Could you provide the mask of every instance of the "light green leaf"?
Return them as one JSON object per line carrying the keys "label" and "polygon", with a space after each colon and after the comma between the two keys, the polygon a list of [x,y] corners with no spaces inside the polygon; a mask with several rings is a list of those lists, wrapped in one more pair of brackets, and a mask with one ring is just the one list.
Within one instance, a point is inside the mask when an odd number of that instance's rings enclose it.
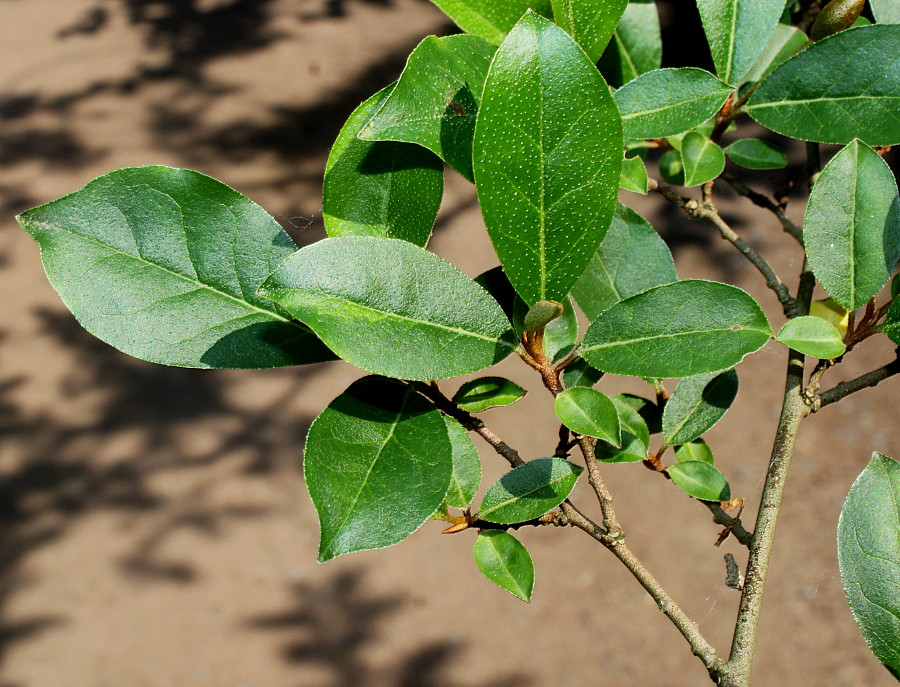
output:
{"label": "light green leaf", "polygon": [[603,373],[589,365],[583,358],[577,357],[566,367],[563,373],[563,380],[567,388],[578,387],[592,387],[602,378]]}
{"label": "light green leaf", "polygon": [[602,312],[618,302],[655,286],[676,281],[677,277],[673,258],[665,243],[645,219],[629,208],[620,204],[609,231],[591,261],[586,271],[573,288],[572,294],[577,304],[590,320],[594,320]]}
{"label": "light green leaf", "polygon": [[610,43],[600,59],[599,66],[602,74],[612,87],[618,88],[643,73],[656,69],[661,66],[662,43],[658,10],[653,0],[637,0],[628,4]]}
{"label": "light green leaf", "polygon": [[719,373],[710,373],[687,378],[681,381],[665,406],[662,418],[663,437],[668,445],[679,445],[686,444],[712,428],[724,415],[735,399],[738,389],[738,376],[734,369]]}
{"label": "light green leaf", "polygon": [[821,318],[814,316],[804,316],[789,320],[782,328],[776,337],[777,341],[803,354],[826,360],[839,357],[844,354],[846,348],[839,330],[831,323]]}
{"label": "light green leaf", "polygon": [[452,449],[452,470],[448,490],[445,498],[448,505],[455,508],[464,509],[468,507],[477,491],[482,477],[482,468],[477,450],[468,432],[460,423],[446,415],[442,415],[448,430],[448,436]]}
{"label": "light green leaf", "polygon": [[732,161],[746,168],[761,170],[785,168],[788,163],[787,157],[782,150],[770,143],[757,139],[740,139],[726,147],[724,151]]}
{"label": "light green leaf", "polygon": [[675,453],[676,459],[680,462],[699,461],[714,465],[714,456],[708,444],[703,439],[696,439],[676,448]]}
{"label": "light green leaf", "polygon": [[475,181],[487,229],[507,276],[529,306],[539,300],[563,300],[584,269],[606,233],[615,210],[622,157],[623,141],[620,117],[606,85],[596,68],[566,33],[539,15],[530,12],[522,19],[497,52],[488,75],[475,134]]}
{"label": "light green leaf", "polygon": [[881,24],[900,24],[900,2],[897,0],[868,0],[871,8],[877,22]]}
{"label": "light green leaf", "polygon": [[358,132],[361,139],[376,141],[402,141],[418,144],[433,152],[466,178],[472,180],[472,139],[485,78],[496,47],[476,36],[456,35],[440,38],[427,36],[409,56],[407,64],[397,84],[365,126]]}
{"label": "light green leaf", "polygon": [[700,280],[686,280],[656,287],[622,301],[601,313],[587,331],[580,353],[589,363],[602,370],[616,374],[656,378],[683,377],[721,370],[735,365],[745,356],[763,346],[772,335],[768,322],[756,302],[743,291],[730,285]]}
{"label": "light green leaf", "polygon": [[695,498],[707,501],[728,501],[731,497],[729,484],[721,472],[708,462],[695,460],[691,461],[680,462],[668,467],[666,471],[676,485],[688,494]]}
{"label": "light green leaf", "polygon": [[306,247],[294,254],[265,283],[260,291],[285,307],[293,316],[309,325],[341,359],[374,373],[402,379],[419,380],[441,379],[478,371],[504,359],[515,347],[515,336],[500,306],[486,291],[443,259],[406,241],[365,237],[329,238]]}
{"label": "light green leaf", "polygon": [[21,214],[17,220],[38,243],[48,279],[83,327],[110,345],[140,359],[174,366],[204,368],[265,368],[312,363],[334,358],[308,327],[293,322],[287,312],[255,291],[268,274],[297,249],[289,237],[265,210],[226,185],[196,172],[160,166],[121,169],[96,179],[79,191]]}
{"label": "light green leaf", "polygon": [[556,415],[564,425],[574,432],[580,434],[605,440],[617,447],[621,447],[621,430],[616,407],[608,397],[600,392],[588,387],[574,387],[563,392],[556,397],[555,405]]}
{"label": "light green leaf", "polygon": [[508,379],[494,376],[495,377],[483,377],[466,382],[461,386],[452,399],[455,404],[464,410],[471,413],[480,412],[487,409],[511,404],[523,397],[527,392],[522,387]]}
{"label": "light green leaf", "polygon": [[681,142],[679,141],[676,150],[667,150],[661,157],[658,164],[660,172],[664,180],[671,184],[681,186],[685,183],[684,167],[680,151]]}
{"label": "light green leaf", "polygon": [[785,62],[763,81],[750,98],[746,111],[759,123],[780,134],[805,141],[844,144],[858,138],[873,146],[900,144],[900,61],[896,60],[897,46],[900,42],[900,25],[877,24],[845,30],[815,43]]}
{"label": "light green leaf", "polygon": [[727,82],[737,84],[754,64],[774,31],[784,9],[785,0],[697,0],[697,4],[718,75]]}
{"label": "light green leaf", "polygon": [[545,16],[551,16],[551,0],[431,0],[465,32],[479,36],[499,46],[507,34],[527,10],[531,9]]}
{"label": "light green leaf", "polygon": [[584,50],[592,62],[597,62],[610,40],[628,4],[628,0],[552,0],[554,22],[566,31]]}
{"label": "light green leaf", "polygon": [[811,194],[805,216],[803,236],[807,255],[815,276],[832,298],[850,311],[863,305],[888,282],[900,255],[900,203],[896,182],[886,162],[865,144],[855,140],[839,152],[824,168]]}
{"label": "light green leaf", "polygon": [[778,23],[756,62],[743,79],[746,82],[758,82],[766,78],[771,72],[804,47],[808,41],[807,36],[800,30],[790,25]]}
{"label": "light green leaf", "polygon": [[870,649],[894,677],[900,679],[900,587],[897,580],[900,567],[900,464],[884,455],[875,452],[871,461],[851,487],[842,509],[837,532],[838,558],[842,582],[853,614]]}
{"label": "light green leaf", "polygon": [[356,551],[382,548],[398,543],[414,532],[438,509],[448,492],[451,477],[453,454],[446,423],[431,403],[400,382],[368,376],[354,383],[322,412],[309,429],[304,457],[304,477],[320,521],[319,561],[324,562],[340,555]]}
{"label": "light green leaf", "polygon": [[391,92],[393,85],[374,95],[356,109],[344,125],[329,155],[323,186],[323,216],[326,230],[330,236],[361,235],[403,239],[424,247],[428,242],[443,195],[443,166],[439,158],[419,146],[406,143],[361,141],[356,136]]}
{"label": "light green leaf", "polygon": [[648,190],[648,176],[645,164],[641,158],[636,156],[632,158],[624,158],[619,184],[621,188],[644,195],[646,195]]}
{"label": "light green leaf", "polygon": [[685,178],[684,185],[689,187],[703,184],[716,178],[724,171],[725,161],[725,156],[722,148],[702,134],[692,130],[686,134],[683,140],[681,152]]}
{"label": "light green leaf", "polygon": [[900,300],[894,300],[889,309],[882,327],[882,332],[896,344],[900,347]]}
{"label": "light green leaf", "polygon": [[502,588],[524,601],[529,602],[532,594],[534,583],[534,567],[531,557],[524,545],[508,532],[497,530],[483,530],[476,539],[473,553],[476,564],[481,572],[490,580]]}
{"label": "light green leaf", "polygon": [[627,83],[615,92],[614,97],[623,119],[625,135],[630,138],[656,138],[670,136],[687,131],[699,125],[717,113],[721,106],[734,89],[710,73],[698,68],[685,67],[660,69],[648,72]]}
{"label": "light green leaf", "polygon": [[510,471],[490,488],[485,495],[478,517],[489,522],[508,524],[527,521],[540,516],[557,506],[568,496],[583,468],[565,460],[550,457],[532,460]]}

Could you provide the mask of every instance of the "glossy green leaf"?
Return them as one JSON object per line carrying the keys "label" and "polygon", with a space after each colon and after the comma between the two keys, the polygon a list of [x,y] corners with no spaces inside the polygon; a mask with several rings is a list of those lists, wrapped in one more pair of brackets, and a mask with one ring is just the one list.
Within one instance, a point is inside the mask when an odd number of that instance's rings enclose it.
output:
{"label": "glossy green leaf", "polygon": [[568,296],[563,302],[563,314],[546,325],[544,332],[543,346],[546,357],[552,362],[559,360],[573,349],[578,340],[578,326],[577,315]]}
{"label": "glossy green leaf", "polygon": [[[657,434],[662,432],[662,409],[655,403],[645,398],[631,394],[620,394],[614,397],[614,401],[619,409],[620,404],[628,404],[636,411],[645,423],[650,434]],[[622,417],[621,411],[619,416]]]}
{"label": "glossy green leaf", "polygon": [[841,511],[837,532],[838,558],[842,582],[853,614],[870,649],[894,677],[900,679],[900,586],[897,581],[900,567],[900,464],[884,455],[875,453],[871,461],[851,487]]}
{"label": "glossy green leaf", "polygon": [[636,156],[631,158],[624,158],[619,184],[621,188],[644,195],[648,193],[648,175],[645,164],[641,158]]}
{"label": "glossy green leaf", "polygon": [[440,506],[448,492],[451,477],[453,454],[446,423],[431,403],[400,382],[374,377],[367,377],[354,383],[322,412],[310,427],[304,457],[304,477],[320,521],[319,561],[324,562],[340,555],[356,551],[383,548],[400,542],[420,527]]}
{"label": "glossy green leaf", "polygon": [[479,487],[482,475],[482,470],[479,456],[476,448],[468,432],[459,422],[446,415],[442,415],[448,430],[448,436],[452,449],[452,470],[448,490],[445,498],[447,505],[455,508],[464,509],[469,506]]}
{"label": "glossy green leaf", "polygon": [[730,86],[705,70],[691,67],[658,69],[648,72],[627,83],[614,93],[615,100],[623,119],[625,135],[630,138],[658,138],[678,134],[694,128],[716,114],[721,106],[734,89]]}
{"label": "glossy green leaf", "polygon": [[478,517],[486,521],[508,524],[526,521],[540,516],[557,506],[569,495],[583,469],[579,466],[562,459],[550,457],[532,460],[510,471],[490,488],[484,497]]}
{"label": "glossy green leaf", "polygon": [[900,42],[900,25],[878,24],[843,31],[813,44],[787,61],[769,75],[751,96],[746,111],[759,123],[780,134],[802,140],[826,143],[847,144],[856,137],[871,145],[890,145],[900,143],[900,61],[896,60],[897,46]]}
{"label": "glossy green leaf", "polygon": [[662,421],[663,436],[668,445],[679,445],[686,444],[700,436],[714,426],[724,415],[734,401],[738,390],[738,376],[734,369],[719,373],[710,373],[687,378],[681,381],[666,404],[663,412]]}
{"label": "glossy green leaf", "polygon": [[776,340],[785,345],[804,354],[825,360],[835,358],[844,354],[846,348],[839,330],[831,323],[821,318],[814,316],[805,316],[788,320],[777,335]]}
{"label": "glossy green leaf", "polygon": [[601,439],[617,446],[621,446],[621,430],[617,410],[610,398],[600,392],[588,387],[575,387],[565,391],[557,396],[555,402],[556,415],[565,426],[576,433]]}
{"label": "glossy green leaf", "polygon": [[721,472],[708,462],[695,460],[691,461],[680,462],[668,467],[666,471],[674,483],[685,492],[695,498],[707,501],[728,501],[731,497],[729,484]]}
{"label": "glossy green leaf", "polygon": [[602,312],[618,302],[655,286],[676,281],[677,277],[674,261],[668,247],[648,222],[634,211],[620,204],[610,229],[583,275],[576,284],[572,292],[575,301],[589,319],[594,320]]}
{"label": "glossy green leaf", "polygon": [[804,222],[804,241],[808,259],[817,279],[832,298],[850,311],[863,305],[888,282],[900,255],[900,202],[896,182],[888,165],[880,156],[864,144],[854,141],[835,155],[822,171],[809,199]]}
{"label": "glossy green leaf", "polygon": [[497,45],[501,43],[507,34],[527,10],[531,9],[546,16],[551,15],[551,0],[431,0],[465,32],[479,36]]}
{"label": "glossy green leaf", "polygon": [[326,166],[323,189],[323,216],[326,230],[330,236],[359,235],[403,239],[422,246],[428,243],[443,194],[443,166],[439,158],[419,146],[386,141],[372,142],[360,140],[357,135],[391,92],[392,86],[379,92],[357,108],[346,122],[332,148]]}
{"label": "glossy green leaf", "polygon": [[807,36],[800,30],[790,25],[778,23],[756,62],[744,77],[744,82],[755,82],[762,81],[775,69],[803,48],[808,42]]}
{"label": "glossy green leaf", "polygon": [[685,180],[684,185],[689,187],[703,184],[716,178],[721,174],[725,166],[725,155],[721,147],[702,134],[692,130],[686,134],[683,140],[681,153],[684,170]]}
{"label": "glossy green leaf", "polygon": [[874,16],[877,22],[881,24],[900,24],[900,3],[896,0],[868,0]]}
{"label": "glossy green leaf", "polygon": [[348,362],[369,371],[391,377],[414,380],[441,379],[478,371],[503,359],[515,349],[515,336],[500,306],[486,291],[450,264],[427,250],[402,240],[363,237],[329,238],[301,249],[285,262],[265,283],[260,291],[285,307],[294,316],[311,327],[335,353]]}
{"label": "glossy green leaf", "polygon": [[603,75],[612,87],[618,88],[643,73],[656,69],[661,66],[662,45],[660,24],[658,10],[653,0],[637,0],[628,4],[610,43],[602,56],[598,65]]}
{"label": "glossy green leaf", "polygon": [[714,464],[714,456],[708,444],[703,439],[697,439],[677,447],[675,451],[675,455],[678,462],[700,461],[710,464]]}
{"label": "glossy green leaf", "polygon": [[620,117],[605,82],[583,52],[563,30],[533,12],[523,18],[497,52],[486,82],[475,134],[475,178],[485,223],[504,270],[519,294],[529,305],[541,300],[562,301],[582,272],[606,233],[615,210],[623,147]]}
{"label": "glossy green leaf", "polygon": [[411,54],[399,81],[375,113],[359,132],[359,138],[376,141],[402,141],[418,144],[433,152],[466,178],[472,180],[472,139],[484,81],[492,58],[496,50],[495,46],[476,36],[456,35],[440,38],[427,36]]}
{"label": "glossy green leaf", "polygon": [[785,7],[785,0],[697,0],[697,4],[718,75],[727,82],[737,84],[754,64],[774,31]]}
{"label": "glossy green leaf", "polygon": [[609,397],[616,409],[622,432],[621,448],[616,448],[605,442],[599,441],[595,449],[596,457],[600,460],[611,463],[638,462],[646,459],[649,442],[650,433],[645,420],[640,413],[640,406],[636,405],[635,400],[644,400],[624,393]]}
{"label": "glossy green leaf", "polygon": [[526,602],[530,601],[534,584],[534,567],[531,557],[524,545],[508,532],[497,530],[483,530],[476,539],[473,553],[476,564],[481,572],[492,582]]}
{"label": "glossy green leaf", "polygon": [[222,183],[193,171],[157,166],[122,169],[96,179],[79,191],[21,214],[17,220],[38,243],[48,279],[84,328],[110,345],[140,359],[175,366],[203,368],[266,368],[320,362],[334,357],[306,326],[293,322],[287,312],[255,291],[268,275],[297,248],[273,218],[253,202]]}
{"label": "glossy green leaf", "polygon": [[525,389],[510,380],[500,377],[483,377],[466,382],[461,386],[452,399],[455,404],[467,412],[480,412],[490,408],[508,405],[520,399],[527,393]]}
{"label": "glossy green leaf", "polygon": [[724,151],[732,161],[744,167],[758,170],[779,169],[787,166],[788,160],[784,152],[772,144],[758,139],[740,139],[726,147]]}
{"label": "glossy green leaf", "polygon": [[768,322],[756,302],[743,291],[730,285],[700,280],[685,280],[656,287],[620,302],[601,313],[588,330],[582,343],[581,354],[590,363],[599,369],[616,374],[660,378],[693,376],[734,366],[745,356],[763,346],[772,335]]}
{"label": "glossy green leaf", "polygon": [[[665,181],[671,184],[681,186],[685,183],[684,167],[679,149],[666,151],[659,160],[659,168],[661,175]],[[677,146],[680,148],[680,140]]]}
{"label": "glossy green leaf", "polygon": [[592,387],[602,378],[603,373],[590,365],[582,357],[577,357],[566,367],[563,373],[563,380],[567,388],[576,387]]}
{"label": "glossy green leaf", "polygon": [[900,300],[894,300],[889,309],[882,327],[883,333],[900,347]]}
{"label": "glossy green leaf", "polygon": [[610,40],[628,4],[628,0],[552,0],[553,16],[555,23],[562,28],[584,49],[591,61],[597,62]]}

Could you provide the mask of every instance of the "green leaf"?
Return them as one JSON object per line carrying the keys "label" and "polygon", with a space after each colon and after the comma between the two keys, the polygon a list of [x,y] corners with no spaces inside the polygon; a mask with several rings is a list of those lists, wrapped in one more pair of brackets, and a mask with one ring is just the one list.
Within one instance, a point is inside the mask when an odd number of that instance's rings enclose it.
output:
{"label": "green leaf", "polygon": [[703,184],[716,178],[724,171],[725,161],[725,155],[721,147],[702,134],[692,130],[686,134],[682,143],[682,160],[684,167],[685,180],[684,185],[689,187]]}
{"label": "green leaf", "polygon": [[781,16],[785,6],[785,0],[697,0],[697,4],[718,75],[727,82],[737,84],[753,65],[765,47]]}
{"label": "green leaf", "polygon": [[869,0],[870,5],[874,16],[877,22],[881,24],[900,24],[900,4],[895,0]]}
{"label": "green leaf", "polygon": [[686,280],[656,287],[624,300],[601,313],[588,330],[582,344],[581,355],[596,368],[615,374],[659,378],[692,376],[731,367],[766,343],[773,334],[764,315],[754,300],[743,291],[730,285],[700,280]]}
{"label": "green leaf", "polygon": [[641,407],[634,402],[644,400],[630,395],[619,394],[609,397],[616,409],[622,432],[621,448],[616,448],[604,442],[598,442],[595,451],[598,459],[611,463],[638,462],[646,459],[650,433],[646,422],[640,413]]}
{"label": "green leaf", "polygon": [[621,188],[644,195],[646,195],[648,190],[648,176],[645,164],[641,158],[636,156],[632,158],[624,158],[619,184]]}
{"label": "green leaf", "polygon": [[550,457],[532,460],[510,471],[491,487],[485,495],[478,517],[489,522],[508,524],[526,521],[540,516],[557,506],[568,496],[583,468],[565,460]]}
{"label": "green leaf", "polygon": [[738,389],[738,376],[734,369],[719,373],[710,373],[687,378],[681,381],[665,406],[662,418],[662,429],[665,442],[669,445],[679,445],[686,444],[712,428],[724,415],[735,399]]}
{"label": "green leaf", "polygon": [[446,423],[431,403],[400,382],[368,376],[354,383],[322,412],[310,427],[304,457],[305,480],[319,517],[321,532],[318,558],[320,563],[353,551],[382,548],[398,543],[414,532],[438,509],[448,492],[451,477],[453,454]]}
{"label": "green leaf", "polygon": [[617,447],[621,446],[621,430],[616,407],[608,397],[600,392],[588,387],[574,387],[563,392],[556,397],[555,405],[556,415],[565,426],[576,433],[605,440]]}
{"label": "green leaf", "polygon": [[892,341],[900,347],[900,300],[895,299],[889,309],[882,327],[883,333]]}
{"label": "green leaf", "polygon": [[897,46],[900,42],[900,25],[878,24],[843,31],[813,44],[784,63],[763,81],[750,98],[746,111],[759,123],[780,134],[801,140],[825,143],[845,144],[857,137],[872,146],[900,144],[900,62],[896,58]]}
{"label": "green leaf", "polygon": [[851,487],[841,511],[837,532],[838,558],[842,582],[853,614],[870,649],[894,677],[900,679],[900,586],[897,582],[900,563],[900,464],[883,454],[874,453],[871,461]]}
{"label": "green leaf", "polygon": [[650,434],[657,434],[662,432],[662,409],[653,402],[642,397],[631,394],[620,394],[613,398],[618,408],[620,403],[626,403],[632,407],[638,413],[645,423]]}
{"label": "green leaf", "polygon": [[744,78],[745,82],[758,82],[766,78],[771,72],[804,47],[809,42],[806,34],[794,27],[786,24],[778,23],[756,62]]}
{"label": "green leaf", "polygon": [[658,69],[648,72],[627,83],[615,92],[614,97],[623,119],[625,135],[630,138],[658,138],[678,134],[692,129],[716,114],[721,106],[734,89],[705,70],[691,67]]}
{"label": "green leaf", "polygon": [[900,295],[900,274],[895,275],[891,283],[891,299],[897,299]]}
{"label": "green leaf", "polygon": [[475,179],[485,223],[500,261],[516,290],[529,305],[541,300],[563,301],[605,235],[615,211],[623,143],[620,117],[605,82],[589,59],[564,31],[538,15],[528,12],[497,51],[487,79],[475,134]]}
{"label": "green leaf", "polygon": [[121,169],[96,179],[79,191],[21,214],[17,220],[41,247],[41,257],[50,282],[84,328],[113,347],[143,360],[175,366],[203,368],[267,368],[332,360],[333,356],[307,327],[294,322],[284,310],[255,292],[266,276],[296,249],[291,239],[263,209],[226,185],[196,172],[160,166]]}
{"label": "green leaf", "polygon": [[590,320],[596,319],[599,314],[619,301],[658,285],[674,282],[677,278],[674,261],[668,247],[648,222],[634,211],[620,203],[609,231],[597,251],[593,256],[586,271],[573,288],[572,294],[577,304]]}
{"label": "green leaf", "polygon": [[817,279],[832,298],[850,311],[863,305],[888,282],[900,255],[900,202],[896,182],[886,162],[865,144],[855,140],[839,152],[824,168],[810,196],[804,220],[804,243],[810,264]]}
{"label": "green leaf", "polygon": [[617,448],[605,442],[598,442],[595,451],[597,459],[607,463],[628,463],[639,462],[647,459],[648,455],[647,446],[639,439],[629,432],[622,431],[622,437],[621,448]]}
{"label": "green leaf", "polygon": [[711,465],[714,464],[714,457],[712,452],[707,443],[701,439],[696,439],[676,448],[675,453],[676,459],[680,462],[699,461],[707,463]]}
{"label": "green leaf", "polygon": [[628,0],[552,0],[554,22],[566,31],[584,50],[592,62],[597,62],[610,40],[628,4]]}
{"label": "green leaf", "polygon": [[532,594],[534,583],[534,567],[531,557],[524,545],[508,532],[497,530],[483,530],[476,539],[473,553],[476,564],[481,572],[491,581],[524,601],[529,602]]}
{"label": "green leaf", "polygon": [[472,138],[485,77],[496,47],[476,36],[456,35],[442,38],[427,36],[409,56],[407,64],[397,84],[374,115],[359,132],[360,139],[380,141],[403,141],[423,146],[437,155],[467,179],[472,180]]}
{"label": "green leaf", "polygon": [[531,9],[546,16],[551,15],[551,0],[431,0],[465,32],[479,36],[498,46],[508,33],[527,10]]}
{"label": "green leaf", "polygon": [[403,239],[422,246],[428,243],[443,194],[443,166],[440,160],[430,152],[416,145],[392,142],[369,142],[358,139],[357,135],[377,109],[391,93],[392,85],[374,95],[356,109],[344,125],[330,153],[326,167],[323,189],[323,216],[326,230],[330,236],[361,235]]}
{"label": "green leaf", "polygon": [[576,314],[569,296],[563,302],[563,314],[546,325],[544,332],[543,346],[545,355],[551,362],[555,362],[570,352],[578,342],[578,323]]}
{"label": "green leaf", "polygon": [[578,387],[592,387],[602,378],[603,373],[589,365],[582,357],[577,357],[563,370],[563,380],[567,388]]}
{"label": "green leaf", "polygon": [[447,505],[461,509],[467,509],[478,489],[482,475],[481,464],[477,450],[468,432],[459,422],[446,415],[442,415],[448,430],[448,436],[452,449],[452,470],[448,490],[445,498]]}
{"label": "green leaf", "polygon": [[563,304],[555,301],[539,301],[528,309],[523,318],[523,327],[526,332],[531,332],[542,329],[554,320],[560,317],[563,312]]}
{"label": "green leaf", "polygon": [[846,348],[839,330],[831,323],[821,318],[814,316],[804,316],[789,320],[782,328],[776,337],[777,341],[803,354],[826,360],[839,357],[844,354]]}
{"label": "green leaf", "polygon": [[681,186],[685,183],[684,167],[681,156],[680,149],[680,140],[678,143],[678,149],[666,151],[661,157],[659,161],[659,170],[664,180],[671,184]]}
{"label": "green leaf", "polygon": [[483,377],[466,382],[461,386],[452,399],[455,404],[464,410],[471,413],[480,412],[487,409],[511,404],[523,397],[527,392],[522,387],[508,379],[494,376],[495,377]]}
{"label": "green leaf", "polygon": [[732,161],[744,167],[758,170],[779,169],[787,166],[788,160],[784,152],[772,144],[758,139],[741,139],[727,146],[724,151]]}
{"label": "green leaf", "polygon": [[363,237],[329,238],[306,247],[294,254],[266,281],[261,290],[314,330],[336,354],[348,362],[376,374],[403,379],[418,380],[442,379],[478,371],[504,359],[515,347],[515,336],[500,306],[488,293],[449,263],[426,250],[402,240]]}
{"label": "green leaf", "polygon": [[692,497],[707,501],[728,501],[731,497],[729,484],[721,472],[708,462],[695,460],[676,463],[665,470],[676,485]]}
{"label": "green leaf", "polygon": [[611,86],[618,88],[643,73],[656,69],[661,66],[662,45],[658,10],[653,0],[637,0],[628,4],[610,43],[600,59],[599,66],[601,72]]}

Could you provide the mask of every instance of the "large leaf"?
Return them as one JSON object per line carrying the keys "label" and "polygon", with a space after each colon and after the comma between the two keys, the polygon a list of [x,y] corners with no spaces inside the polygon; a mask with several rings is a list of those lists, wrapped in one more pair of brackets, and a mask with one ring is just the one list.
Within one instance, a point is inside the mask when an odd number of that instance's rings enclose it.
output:
{"label": "large leaf", "polygon": [[656,287],[622,301],[601,313],[587,331],[580,351],[587,361],[599,369],[615,374],[656,378],[685,377],[732,367],[746,355],[760,348],[773,335],[768,323],[756,302],[742,290],[725,284],[700,280],[685,280]]}
{"label": "large leaf", "polygon": [[273,218],[250,200],[220,182],[193,171],[153,166],[118,170],[94,180],[79,191],[24,213],[18,219],[25,230],[38,242],[48,278],[80,323],[91,333],[125,353],[148,361],[177,366],[205,368],[266,368],[323,361],[334,357],[306,326],[295,323],[285,311],[255,291],[270,272],[297,248]]}
{"label": "large leaf", "polygon": [[806,211],[803,236],[807,255],[817,279],[832,298],[850,311],[863,305],[887,283],[900,256],[900,200],[893,174],[885,161],[865,144],[855,141],[843,149],[826,165],[812,191]]}
{"label": "large leaf", "polygon": [[326,230],[330,236],[359,235],[403,239],[422,246],[427,245],[443,195],[443,164],[435,155],[419,146],[385,141],[372,142],[360,140],[357,135],[389,95],[393,87],[388,87],[373,96],[354,111],[340,132],[327,161],[323,189],[323,216]]}
{"label": "large leaf", "polygon": [[354,383],[322,412],[309,429],[304,457],[305,480],[320,521],[319,561],[323,562],[345,553],[386,547],[402,541],[422,525],[442,503],[448,492],[452,468],[452,447],[444,419],[431,403],[400,382],[368,376]]}
{"label": "large leaf", "polygon": [[889,309],[882,327],[884,334],[900,347],[900,300],[894,300]]}
{"label": "large leaf", "polygon": [[785,0],[697,0],[697,4],[718,75],[725,81],[737,85],[754,64],[775,29],[785,7]]}
{"label": "large leaf", "polygon": [[900,4],[895,0],[869,0],[873,14],[877,22],[883,24],[900,24]]}
{"label": "large leaf", "polygon": [[792,26],[779,23],[772,34],[753,67],[748,71],[743,80],[747,82],[754,82],[761,81],[768,76],[771,72],[804,47],[808,42],[807,36],[800,30]]}
{"label": "large leaf", "polygon": [[500,306],[486,291],[447,262],[426,250],[402,240],[364,237],[328,238],[298,251],[265,282],[261,291],[282,305],[298,319],[308,324],[336,354],[349,362],[371,372],[401,379],[422,380],[440,379],[478,371],[506,357],[515,347],[515,336]]}
{"label": "large leaf", "polygon": [[610,43],[600,59],[599,66],[602,73],[611,86],[618,88],[643,73],[656,69],[661,66],[662,45],[658,10],[653,0],[636,0],[628,4]]}
{"label": "large leaf", "polygon": [[534,565],[526,548],[513,536],[507,532],[498,530],[483,530],[476,539],[473,552],[476,565],[487,578],[502,588],[526,602],[530,601],[534,584]]}
{"label": "large leaf", "polygon": [[813,44],[781,65],[762,82],[750,99],[746,110],[758,122],[782,135],[808,141],[845,144],[857,137],[870,145],[890,145],[900,143],[900,62],[897,58],[897,46],[900,42],[900,25],[885,25],[861,26],[841,32]]}
{"label": "large leaf", "polygon": [[478,516],[485,521],[509,524],[526,521],[540,516],[558,505],[568,496],[583,468],[560,458],[540,458],[528,462],[510,471],[490,488],[485,495]]}
{"label": "large leaf", "polygon": [[610,229],[591,261],[586,271],[576,284],[572,292],[575,301],[589,319],[593,320],[603,311],[620,301],[655,286],[676,281],[677,277],[674,261],[668,247],[648,222],[634,211],[620,204]]}
{"label": "large leaf", "polygon": [[593,62],[598,60],[609,42],[628,4],[628,0],[552,0],[553,16],[555,23],[566,31],[582,47]]}
{"label": "large leaf", "polygon": [[687,378],[681,381],[665,406],[662,419],[663,436],[668,445],[679,445],[686,444],[700,436],[714,426],[724,415],[735,399],[738,389],[738,376],[734,369],[719,373],[710,373]]}
{"label": "large leaf", "polygon": [[359,132],[359,138],[376,141],[402,141],[419,144],[433,152],[468,179],[472,180],[472,138],[485,77],[496,47],[476,36],[455,35],[442,38],[431,36],[425,38],[410,55],[400,79],[374,115]]}
{"label": "large leaf", "polygon": [[536,14],[530,12],[522,19],[497,52],[488,75],[475,133],[474,154],[475,180],[487,229],[501,262],[512,284],[529,306],[540,300],[562,301],[583,271],[606,232],[615,210],[624,143],[620,117],[604,80],[584,53],[563,30]]}
{"label": "large leaf", "polygon": [[661,69],[648,72],[627,83],[615,93],[615,100],[623,119],[625,135],[630,138],[658,138],[679,134],[698,126],[716,114],[721,106],[734,89],[707,71],[697,68],[686,67]]}
{"label": "large leaf", "polygon": [[459,422],[449,416],[443,415],[452,449],[452,469],[449,487],[446,496],[447,505],[461,509],[467,508],[478,489],[481,480],[482,470],[479,455],[469,434]]}
{"label": "large leaf", "polygon": [[551,0],[431,0],[465,32],[479,36],[495,44],[500,44],[510,30],[529,8],[547,16],[551,15]]}
{"label": "large leaf", "polygon": [[900,679],[900,586],[898,582],[900,567],[900,464],[884,455],[875,453],[866,469],[861,473],[850,489],[841,512],[837,533],[838,557],[842,581],[850,606],[865,639],[875,655],[896,678]]}

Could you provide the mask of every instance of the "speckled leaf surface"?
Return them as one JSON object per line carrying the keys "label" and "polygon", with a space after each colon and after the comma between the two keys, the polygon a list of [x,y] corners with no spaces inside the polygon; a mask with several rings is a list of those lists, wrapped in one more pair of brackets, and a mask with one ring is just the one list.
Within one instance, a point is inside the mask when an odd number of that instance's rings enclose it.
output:
{"label": "speckled leaf surface", "polygon": [[662,422],[663,436],[668,445],[683,445],[695,439],[713,427],[727,412],[737,395],[739,383],[736,371],[732,369],[721,373],[710,373],[686,378],[681,381],[664,407]]}
{"label": "speckled leaf surface", "polygon": [[618,88],[641,74],[659,68],[661,64],[662,49],[661,32],[658,10],[653,0],[640,0],[628,4],[609,45],[603,54],[598,65],[602,73],[611,86]]}
{"label": "speckled leaf surface", "polygon": [[465,32],[479,36],[496,45],[500,44],[512,28],[527,10],[531,9],[545,16],[551,16],[551,0],[431,0]]}
{"label": "speckled leaf surface", "polygon": [[533,589],[535,573],[532,559],[525,546],[509,533],[501,530],[483,530],[476,539],[473,552],[476,564],[481,572],[490,580],[502,588],[524,601],[530,601]]}
{"label": "speckled leaf surface", "polygon": [[478,452],[467,430],[456,420],[445,415],[441,415],[446,423],[452,450],[452,470],[446,498],[447,505],[456,508],[463,509],[467,508],[478,489],[482,475],[482,470]]}
{"label": "speckled leaf surface", "polygon": [[503,268],[519,294],[530,305],[540,300],[563,300],[582,272],[605,234],[614,214],[624,145],[620,117],[605,82],[588,58],[563,30],[536,14],[530,13],[523,18],[497,51],[487,79],[475,133],[474,156],[475,179],[485,223]]}
{"label": "speckled leaf surface", "polygon": [[541,458],[527,462],[507,473],[486,492],[478,516],[486,521],[508,524],[526,521],[540,516],[560,504],[570,494],[583,468],[560,458]]}
{"label": "speckled leaf surface", "polygon": [[584,50],[593,62],[597,61],[608,44],[613,33],[628,4],[628,0],[552,0],[553,17],[556,24],[565,30]]}
{"label": "speckled leaf surface", "polygon": [[775,29],[785,7],[785,0],[697,0],[697,5],[718,75],[725,81],[736,85],[754,64]]}

